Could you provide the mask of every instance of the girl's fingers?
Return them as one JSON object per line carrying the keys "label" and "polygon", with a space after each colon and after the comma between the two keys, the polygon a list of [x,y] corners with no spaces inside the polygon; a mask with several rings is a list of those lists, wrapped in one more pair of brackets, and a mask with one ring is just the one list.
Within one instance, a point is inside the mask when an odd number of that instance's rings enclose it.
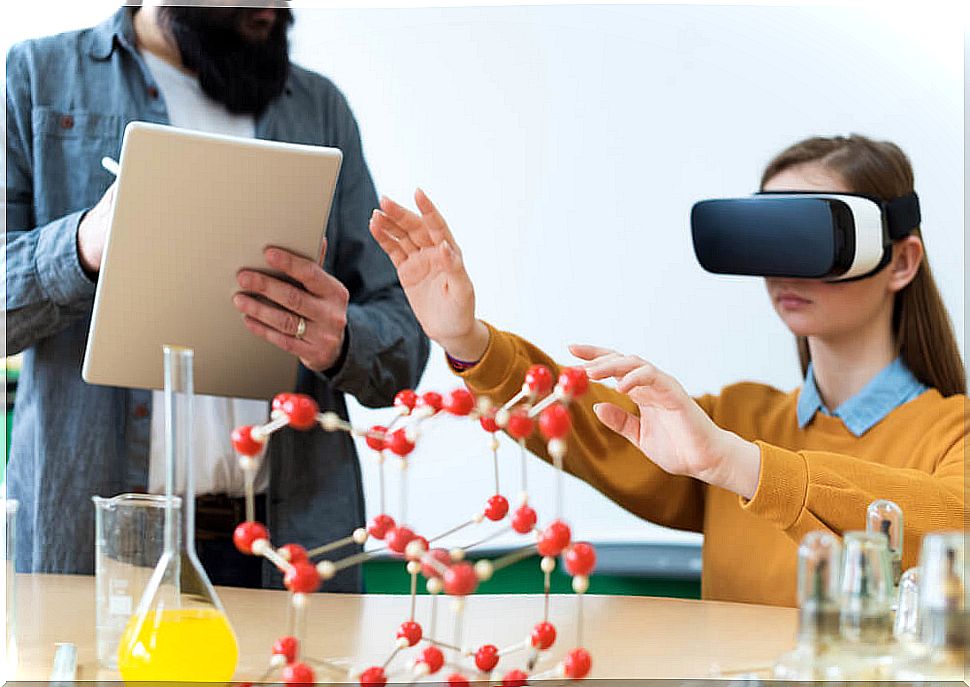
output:
{"label": "girl's fingers", "polygon": [[432,238],[436,242],[445,241],[451,244],[454,249],[458,252],[458,247],[445,220],[434,204],[421,188],[417,188],[415,194],[415,201]]}
{"label": "girl's fingers", "polygon": [[634,445],[639,446],[640,423],[638,418],[612,403],[598,403],[593,406],[593,410],[600,421],[610,429],[628,440]]}
{"label": "girl's fingers", "polygon": [[370,223],[370,230],[372,235],[391,260],[395,268],[399,268],[402,263],[406,261],[408,256],[400,246],[399,242],[384,231],[376,220],[373,217]]}
{"label": "girl's fingers", "polygon": [[578,358],[588,361],[592,361],[598,358],[615,353],[613,350],[588,344],[571,344],[568,348],[571,354]]}
{"label": "girl's fingers", "polygon": [[401,226],[402,225],[386,214],[379,210],[375,210],[371,217],[383,231],[396,241],[404,252],[408,255],[419,250],[418,246],[411,238],[411,234]]}
{"label": "girl's fingers", "polygon": [[617,392],[629,394],[636,387],[650,387],[654,390],[671,391],[676,383],[671,378],[649,363],[644,363],[630,371],[620,378],[616,387]]}
{"label": "girl's fingers", "polygon": [[387,196],[381,196],[379,203],[382,211],[395,222],[400,225],[402,230],[408,232],[421,229],[423,224],[421,217],[417,214],[409,210]]}
{"label": "girl's fingers", "polygon": [[589,379],[598,380],[610,378],[620,380],[634,370],[646,363],[640,357],[615,354],[610,354],[585,365]]}

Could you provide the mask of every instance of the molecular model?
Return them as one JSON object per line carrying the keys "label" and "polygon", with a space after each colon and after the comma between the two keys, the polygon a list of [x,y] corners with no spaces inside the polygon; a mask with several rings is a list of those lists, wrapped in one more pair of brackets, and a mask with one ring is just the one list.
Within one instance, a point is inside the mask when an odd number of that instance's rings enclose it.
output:
{"label": "molecular model", "polygon": [[[582,368],[563,368],[555,386],[551,370],[537,364],[528,370],[521,392],[500,407],[461,388],[446,394],[401,391],[395,398],[396,417],[387,425],[358,430],[332,412],[321,413],[312,397],[289,393],[278,394],[272,402],[271,421],[262,426],[241,426],[231,433],[246,480],[246,521],[238,525],[232,538],[240,552],[265,557],[280,569],[289,593],[288,632],[274,643],[270,665],[261,682],[278,673],[286,684],[305,684],[327,679],[335,681],[357,680],[363,687],[380,687],[390,680],[408,682],[449,671],[447,684],[459,687],[471,680],[489,679],[501,659],[517,653],[525,654],[522,668],[504,669],[500,680],[505,687],[519,687],[532,678],[584,678],[591,670],[591,656],[582,646],[582,602],[597,555],[589,543],[573,542],[570,526],[562,519],[562,468],[571,421],[566,405],[587,391],[588,377]],[[325,431],[343,431],[362,438],[376,455],[380,468],[380,513],[349,536],[310,550],[292,542],[274,549],[267,528],[254,520],[253,486],[258,456],[272,433],[286,426],[307,431],[317,424]],[[411,584],[411,614],[398,628],[386,660],[361,671],[332,660],[320,660],[300,654],[305,631],[307,596],[340,571],[387,551],[404,559]],[[406,526],[406,468],[419,436],[422,423],[447,416],[473,418],[490,436],[490,448],[494,462],[495,492],[473,518],[427,539]],[[460,639],[465,597],[499,570],[537,553],[541,556],[540,570],[544,573],[545,611],[524,642],[500,648],[492,644],[463,648]],[[576,593],[577,643],[554,668],[534,673],[539,658],[556,642],[557,630],[549,620],[550,577],[561,554]],[[556,518],[540,528],[536,510],[528,503],[525,442],[537,430],[545,441],[557,473]],[[529,543],[495,560],[479,560],[473,565],[465,560],[468,550],[493,538],[503,530],[466,546],[448,549],[434,547],[436,541],[486,521],[499,522],[509,516],[511,529],[529,539]],[[517,507],[510,513],[509,499],[499,493],[498,431],[503,430],[519,444],[522,463],[522,489]],[[401,511],[397,522],[385,510],[384,463],[386,454],[396,455],[401,471]],[[437,599],[442,592],[454,598],[455,634],[453,641],[442,641],[436,634]],[[353,543],[363,545],[370,537],[383,542],[385,547],[340,559],[312,561]],[[427,629],[416,621],[415,610],[418,579],[422,575],[432,599]],[[398,657],[412,647],[414,655],[406,663]],[[451,654],[448,663],[442,649]]]}

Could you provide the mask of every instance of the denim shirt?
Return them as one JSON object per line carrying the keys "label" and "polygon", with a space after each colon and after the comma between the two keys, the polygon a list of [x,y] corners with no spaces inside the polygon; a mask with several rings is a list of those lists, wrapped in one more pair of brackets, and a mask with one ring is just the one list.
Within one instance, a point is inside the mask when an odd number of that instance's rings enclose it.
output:
{"label": "denim shirt", "polygon": [[[150,392],[86,384],[80,376],[96,285],[80,266],[75,243],[79,222],[113,181],[99,163],[104,155],[118,159],[124,127],[133,119],[167,124],[165,102],[135,47],[131,8],[122,8],[98,27],[18,43],[6,56],[6,343],[9,354],[24,351],[7,472],[8,496],[19,499],[17,570],[59,573],[92,573],[94,565],[92,494],[108,496],[147,484]],[[256,138],[338,147],[345,155],[326,230],[329,246],[323,267],[349,290],[345,354],[334,370],[319,374],[300,367],[296,391],[312,395],[322,408],[346,417],[345,392],[370,408],[390,405],[397,390],[416,385],[427,361],[429,345],[406,300],[392,265],[367,229],[378,198],[362,152],[357,124],[344,97],[328,79],[293,65],[283,93],[256,120]],[[265,458],[270,462],[267,523],[275,543],[296,542],[311,547],[345,536],[365,522],[360,470],[352,438],[345,433],[281,431],[270,441]],[[360,589],[360,568],[353,568],[326,584],[329,591]],[[280,577],[269,564],[264,566],[264,584],[279,587]]]}
{"label": "denim shirt", "polygon": [[917,380],[901,358],[897,357],[871,380],[855,395],[830,412],[823,403],[815,381],[811,362],[808,367],[805,380],[799,395],[796,411],[799,427],[803,428],[820,412],[840,418],[851,433],[858,438],[898,407],[916,398],[929,388]]}

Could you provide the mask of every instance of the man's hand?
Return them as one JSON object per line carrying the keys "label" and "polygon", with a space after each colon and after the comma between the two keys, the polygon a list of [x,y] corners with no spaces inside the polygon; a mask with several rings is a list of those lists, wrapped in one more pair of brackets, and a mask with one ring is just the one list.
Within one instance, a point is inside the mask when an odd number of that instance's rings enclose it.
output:
{"label": "man's hand", "polygon": [[97,274],[100,269],[107,234],[114,205],[116,189],[116,183],[112,183],[96,205],[85,214],[78,227],[77,238],[77,250],[80,263],[84,270],[91,274]]}
{"label": "man's hand", "polygon": [[[266,274],[249,269],[242,269],[237,275],[237,282],[242,290],[233,296],[233,304],[243,314],[246,326],[253,334],[298,357],[306,368],[319,372],[331,368],[339,359],[345,337],[349,293],[342,283],[324,271],[319,264],[280,248],[268,247],[264,253],[268,266],[298,281],[302,288]],[[262,296],[265,301],[252,296]]]}

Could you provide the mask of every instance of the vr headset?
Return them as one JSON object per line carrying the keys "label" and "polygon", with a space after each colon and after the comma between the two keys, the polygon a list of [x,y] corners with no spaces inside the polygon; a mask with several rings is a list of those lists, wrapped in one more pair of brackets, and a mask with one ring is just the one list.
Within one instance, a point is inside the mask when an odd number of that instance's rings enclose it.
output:
{"label": "vr headset", "polygon": [[691,210],[691,227],[695,256],[706,271],[721,274],[767,276],[844,281],[868,277],[885,267],[890,260],[892,242],[910,234],[920,223],[919,201],[915,192],[886,202],[856,193],[780,192],[761,192],[749,197],[707,200],[696,203]]}

